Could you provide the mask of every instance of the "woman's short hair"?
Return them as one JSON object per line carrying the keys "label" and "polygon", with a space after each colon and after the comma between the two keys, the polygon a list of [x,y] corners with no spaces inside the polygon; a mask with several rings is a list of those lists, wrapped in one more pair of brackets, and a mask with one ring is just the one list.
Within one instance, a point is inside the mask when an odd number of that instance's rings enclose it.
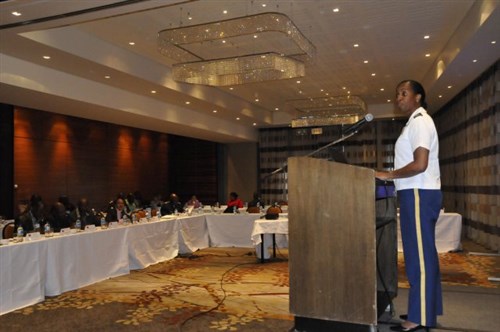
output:
{"label": "woman's short hair", "polygon": [[426,100],[426,94],[424,89],[422,85],[418,82],[414,80],[403,80],[397,85],[399,86],[404,83],[408,83],[415,94],[419,94],[421,95],[420,104],[423,108],[427,109],[428,106]]}

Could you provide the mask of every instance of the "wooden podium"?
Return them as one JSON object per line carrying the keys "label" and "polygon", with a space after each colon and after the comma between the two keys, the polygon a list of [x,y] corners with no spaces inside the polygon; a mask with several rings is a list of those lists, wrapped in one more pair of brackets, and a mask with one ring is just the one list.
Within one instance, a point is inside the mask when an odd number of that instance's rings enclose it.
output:
{"label": "wooden podium", "polygon": [[375,179],[373,170],[309,157],[290,157],[288,161],[288,189],[290,209],[289,214],[289,264],[290,286],[290,312],[295,315],[295,331],[375,331],[377,323],[377,301]]}

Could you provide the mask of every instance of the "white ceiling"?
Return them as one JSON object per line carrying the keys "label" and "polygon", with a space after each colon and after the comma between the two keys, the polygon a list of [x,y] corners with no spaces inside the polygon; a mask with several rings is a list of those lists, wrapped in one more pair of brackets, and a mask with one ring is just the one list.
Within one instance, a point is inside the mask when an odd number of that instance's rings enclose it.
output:
{"label": "white ceiling", "polygon": [[[288,104],[290,100],[352,94],[362,98],[375,118],[397,117],[392,103],[395,85],[403,79],[414,79],[422,82],[427,91],[431,112],[440,108],[499,58],[500,28],[500,2],[463,0],[449,1],[381,1],[291,0],[244,1],[240,0],[160,1],[19,1],[0,2],[0,102],[126,125],[221,142],[257,141],[257,127],[288,125],[297,114]],[[303,78],[256,83],[220,88],[174,82],[171,76],[172,60],[158,53],[156,36],[161,30],[257,14],[264,12],[279,12],[287,15],[317,49],[313,61],[306,62],[306,74]],[[255,44],[256,50],[272,46],[268,39]],[[212,46],[213,51],[225,55],[225,48]],[[15,11],[21,12],[21,16],[11,15]]]}

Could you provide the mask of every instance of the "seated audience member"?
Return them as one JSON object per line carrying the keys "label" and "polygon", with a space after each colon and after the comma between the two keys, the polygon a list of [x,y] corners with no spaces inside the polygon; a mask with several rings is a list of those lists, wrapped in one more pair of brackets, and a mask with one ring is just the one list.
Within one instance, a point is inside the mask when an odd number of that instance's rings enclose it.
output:
{"label": "seated audience member", "polygon": [[70,216],[71,212],[75,210],[75,205],[71,203],[68,196],[63,195],[58,198],[58,202],[62,203],[64,205],[66,213]]}
{"label": "seated audience member", "polygon": [[130,219],[129,215],[127,213],[125,206],[125,202],[123,198],[119,196],[114,202],[114,205],[111,205],[108,210],[106,216],[106,220],[107,222],[120,221],[126,218]]}
{"label": "seated audience member", "polygon": [[244,205],[243,204],[242,200],[238,198],[238,194],[235,192],[231,192],[229,196],[229,202],[228,200],[226,211],[225,209],[224,213],[230,213],[237,212],[239,208],[243,208]]}
{"label": "seated audience member", "polygon": [[163,204],[162,205],[160,211],[162,216],[163,215],[168,215],[175,214],[176,210],[179,214],[180,213],[184,212],[182,205],[179,201],[179,200],[178,196],[174,193],[172,193],[169,198],[169,201],[168,201]]}
{"label": "seated audience member", "polygon": [[135,197],[133,193],[129,193],[126,198],[125,201],[125,203],[127,211],[129,214],[136,211],[140,207],[136,204],[136,200]]}
{"label": "seated audience member", "polygon": [[70,216],[66,213],[66,209],[64,205],[60,202],[56,202],[51,208],[48,216],[47,221],[55,232],[60,232],[61,229],[70,227],[71,223]]}
{"label": "seated audience member", "polygon": [[87,225],[94,225],[99,226],[100,224],[99,218],[96,213],[95,210],[90,208],[87,198],[81,198],[78,202],[76,208],[72,211],[71,216],[71,220],[74,225],[79,218],[80,220],[82,230]]}
{"label": "seated audience member", "polygon": [[44,204],[41,196],[37,194],[33,194],[30,199],[30,204],[29,208],[31,213],[35,219],[42,222],[45,216],[45,206]]}
{"label": "seated audience member", "polygon": [[191,199],[185,203],[184,208],[185,209],[192,207],[196,209],[197,208],[201,208],[202,206],[201,202],[199,201],[195,195],[192,195]]}
{"label": "seated audience member", "polygon": [[39,221],[35,218],[31,212],[30,205],[28,200],[22,200],[18,202],[18,207],[19,213],[15,219],[15,226],[16,230],[20,225],[26,233],[34,231],[39,231],[40,226]]}
{"label": "seated audience member", "polygon": [[156,194],[153,198],[150,203],[150,207],[153,209],[155,209],[159,210],[161,207],[161,206],[163,203],[162,199],[161,194]]}
{"label": "seated audience member", "polygon": [[261,200],[259,193],[255,192],[253,195],[253,200],[248,203],[248,208],[253,207],[262,207],[264,206]]}
{"label": "seated audience member", "polygon": [[138,209],[144,208],[145,206],[145,201],[142,194],[139,190],[137,190],[132,194],[134,194],[135,200],[135,204]]}

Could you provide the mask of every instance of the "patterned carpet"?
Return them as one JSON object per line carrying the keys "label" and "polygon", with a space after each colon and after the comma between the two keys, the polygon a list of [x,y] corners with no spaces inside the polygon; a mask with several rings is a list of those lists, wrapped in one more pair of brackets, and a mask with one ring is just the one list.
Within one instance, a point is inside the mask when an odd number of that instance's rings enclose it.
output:
{"label": "patterned carpet", "polygon": [[[121,331],[289,331],[293,326],[293,317],[289,314],[288,301],[288,273],[287,250],[282,250],[278,255],[281,259],[261,265],[249,248],[211,248],[200,251],[189,257],[182,257],[133,272],[129,275],[115,278],[55,297],[38,304],[0,317],[0,326],[7,331]],[[471,256],[464,253],[440,254],[443,284],[496,288],[500,285],[488,281],[488,276],[499,275],[500,258],[488,256]],[[399,287],[408,287],[404,275],[404,261],[399,254]]]}

